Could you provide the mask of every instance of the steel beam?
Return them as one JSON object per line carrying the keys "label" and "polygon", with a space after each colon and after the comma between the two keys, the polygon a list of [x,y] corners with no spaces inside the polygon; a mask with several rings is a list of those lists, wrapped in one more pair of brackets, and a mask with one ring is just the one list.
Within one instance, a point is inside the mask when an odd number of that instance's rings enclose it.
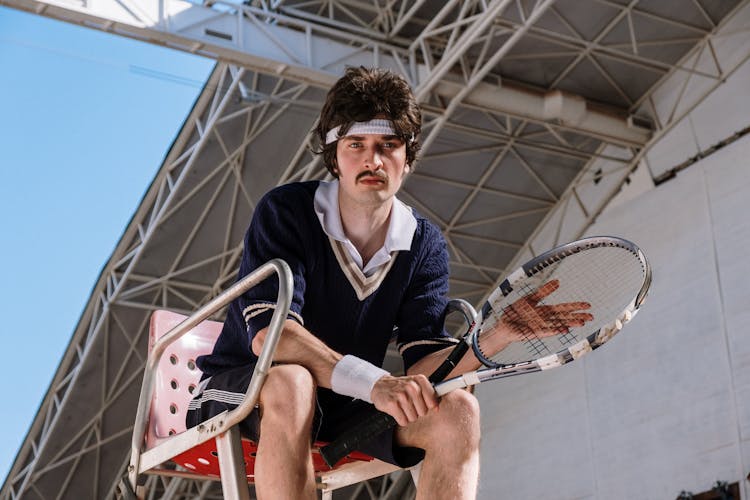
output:
{"label": "steel beam", "polygon": [[443,77],[469,47],[483,36],[492,36],[492,20],[509,5],[508,1],[495,0],[482,14],[468,18],[469,24],[453,28],[454,49],[433,68],[416,61],[427,57],[421,49],[433,34],[428,28],[411,47],[403,47],[264,9],[217,0],[208,7],[181,0],[128,0],[129,9],[122,9],[122,2],[115,0],[100,0],[82,3],[76,0],[0,0],[0,4],[58,19],[235,64],[249,69],[327,89],[348,65],[383,66],[399,71],[411,82],[423,102],[431,91],[455,107],[446,110],[445,120],[464,101],[498,113],[506,113],[539,122],[559,123],[620,145],[641,146],[648,140],[650,130],[634,124],[627,110],[598,111],[601,106],[589,106],[584,98],[562,93],[548,94],[517,89],[510,85],[492,85],[483,81],[521,36],[530,29],[550,3],[544,2],[534,8],[523,24],[514,27],[514,35],[488,60],[473,70],[470,80],[464,83],[451,82]]}

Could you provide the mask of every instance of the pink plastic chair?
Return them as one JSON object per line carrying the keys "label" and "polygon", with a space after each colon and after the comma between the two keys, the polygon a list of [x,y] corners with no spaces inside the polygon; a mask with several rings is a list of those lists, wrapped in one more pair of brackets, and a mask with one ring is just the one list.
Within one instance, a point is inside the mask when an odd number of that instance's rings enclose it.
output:
{"label": "pink plastic chair", "polygon": [[[186,431],[185,420],[188,405],[197,387],[200,376],[200,371],[195,364],[196,357],[210,352],[221,331],[222,323],[214,321],[204,321],[169,346],[157,368],[146,440],[146,448],[152,448],[172,436]],[[214,440],[209,440],[173,458],[172,461],[185,468],[203,475],[216,478],[221,477],[216,446]],[[158,310],[151,315],[149,346],[153,346],[157,340],[188,317],[170,311]],[[249,482],[254,481],[254,457],[257,450],[257,444],[243,437],[242,442],[245,472]],[[321,457],[318,449],[326,443],[316,441],[313,451],[313,462],[317,474],[332,470]],[[362,453],[353,453],[336,465],[358,461],[370,461],[374,459]]]}
{"label": "pink plastic chair", "polygon": [[[146,448],[153,448],[173,435],[186,431],[185,419],[189,402],[196,390],[200,377],[200,371],[195,364],[196,357],[210,352],[221,331],[222,323],[206,320],[169,345],[158,365],[154,380],[154,391],[149,413],[149,422],[146,435]],[[150,320],[148,353],[152,352],[155,342],[187,318],[186,316],[165,310],[157,310],[152,315]]]}
{"label": "pink plastic chair", "polygon": [[[254,482],[254,458],[257,447],[255,443],[241,438],[236,424],[245,418],[255,406],[260,388],[268,371],[283,323],[288,311],[292,291],[291,273],[283,261],[275,260],[260,268],[189,317],[168,311],[154,311],[150,323],[149,352],[134,429],[128,479],[121,489],[125,497],[135,498],[139,476],[144,473],[221,480],[224,497],[228,499],[249,499],[248,482]],[[186,430],[185,419],[188,404],[197,388],[201,372],[194,363],[197,356],[210,352],[221,330],[221,323],[205,319],[245,291],[269,276],[273,271],[279,275],[279,292],[276,309],[251,384],[242,403],[234,410],[220,414],[196,427]],[[361,453],[354,453],[344,459],[333,469],[327,467],[315,448],[313,458],[318,486],[324,493],[324,498],[329,498],[332,490],[398,470],[395,466],[381,462]],[[170,461],[181,466],[183,470],[163,466]]]}

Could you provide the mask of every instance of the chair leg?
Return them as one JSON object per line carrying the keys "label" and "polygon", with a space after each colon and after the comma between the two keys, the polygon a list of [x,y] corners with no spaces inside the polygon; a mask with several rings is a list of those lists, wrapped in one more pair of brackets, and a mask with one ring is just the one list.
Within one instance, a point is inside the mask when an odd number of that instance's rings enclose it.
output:
{"label": "chair leg", "polygon": [[235,425],[223,434],[216,437],[216,441],[221,477],[222,489],[224,498],[228,500],[250,500],[248,483],[245,471],[245,465],[242,448],[239,428]]}

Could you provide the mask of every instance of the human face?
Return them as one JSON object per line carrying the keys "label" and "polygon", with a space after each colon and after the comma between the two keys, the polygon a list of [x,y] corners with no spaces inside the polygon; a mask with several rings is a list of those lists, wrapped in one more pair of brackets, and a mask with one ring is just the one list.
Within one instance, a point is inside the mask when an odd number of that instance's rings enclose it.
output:
{"label": "human face", "polygon": [[338,139],[337,150],[337,161],[340,186],[344,195],[361,204],[380,204],[390,201],[399,189],[410,167],[406,164],[406,145],[398,136],[390,135],[362,134],[364,135],[348,136]]}

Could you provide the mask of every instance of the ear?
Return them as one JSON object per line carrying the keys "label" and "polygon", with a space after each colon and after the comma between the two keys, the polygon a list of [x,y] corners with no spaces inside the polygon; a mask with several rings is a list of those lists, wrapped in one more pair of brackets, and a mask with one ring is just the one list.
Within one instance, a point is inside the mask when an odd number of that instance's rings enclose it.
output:
{"label": "ear", "polygon": [[411,165],[407,163],[406,165],[405,163],[404,171],[405,173],[409,173],[411,170]]}

